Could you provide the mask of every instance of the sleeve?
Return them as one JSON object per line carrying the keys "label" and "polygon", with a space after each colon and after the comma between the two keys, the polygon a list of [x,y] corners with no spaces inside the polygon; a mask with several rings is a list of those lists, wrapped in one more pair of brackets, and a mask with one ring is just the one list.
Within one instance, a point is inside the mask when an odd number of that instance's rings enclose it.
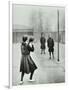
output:
{"label": "sleeve", "polygon": [[28,49],[28,50],[33,52],[34,50],[34,46],[32,44],[32,48],[29,44]]}

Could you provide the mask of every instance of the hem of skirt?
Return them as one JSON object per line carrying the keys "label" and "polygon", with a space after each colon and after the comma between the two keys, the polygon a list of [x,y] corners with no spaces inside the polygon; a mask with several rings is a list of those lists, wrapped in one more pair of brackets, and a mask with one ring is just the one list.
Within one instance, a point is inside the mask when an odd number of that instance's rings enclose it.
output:
{"label": "hem of skirt", "polygon": [[31,72],[36,70],[38,68],[35,68],[35,69],[28,72],[22,71],[22,70],[19,72],[23,72],[27,74],[31,73]]}

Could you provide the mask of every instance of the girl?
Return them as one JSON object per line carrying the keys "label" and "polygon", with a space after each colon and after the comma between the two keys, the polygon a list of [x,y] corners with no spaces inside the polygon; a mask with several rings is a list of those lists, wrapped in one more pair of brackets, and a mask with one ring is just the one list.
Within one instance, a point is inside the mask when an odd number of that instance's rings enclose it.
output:
{"label": "girl", "polygon": [[45,54],[46,45],[45,47],[46,40],[43,32],[42,31],[40,40],[41,46],[41,54],[44,53]]}
{"label": "girl", "polygon": [[23,41],[21,47],[21,51],[22,55],[20,67],[21,77],[21,84],[23,82],[23,78],[25,73],[27,74],[31,73],[30,78],[30,80],[32,80],[33,74],[35,69],[37,69],[37,67],[33,61],[30,55],[31,50],[33,53],[34,49],[34,46],[32,45],[33,39],[31,38],[29,39],[29,43],[28,44],[26,43],[27,39],[27,37],[23,37]]}
{"label": "girl", "polygon": [[27,37],[25,36],[24,35],[22,39],[21,50],[21,56],[22,54],[21,59],[20,67],[21,77],[21,82],[19,83],[22,83],[24,74],[26,72],[28,72],[27,63],[26,59],[27,59],[28,52],[27,47]]}

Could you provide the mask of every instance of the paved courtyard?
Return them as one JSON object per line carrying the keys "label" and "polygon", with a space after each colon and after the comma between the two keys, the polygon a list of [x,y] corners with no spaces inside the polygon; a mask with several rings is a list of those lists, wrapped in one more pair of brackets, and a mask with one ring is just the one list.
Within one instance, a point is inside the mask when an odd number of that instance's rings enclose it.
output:
{"label": "paved courtyard", "polygon": [[[49,58],[49,57],[47,45],[46,46],[46,54],[42,54],[41,56],[40,51],[40,45],[39,41],[34,43],[35,49],[36,50],[32,53],[31,54],[32,57],[38,68],[35,72],[33,78],[35,81],[31,82],[30,83],[29,78],[30,74],[25,74],[24,79],[24,83],[21,85],[25,85],[28,84],[26,85],[33,84],[40,84],[55,83],[60,83],[65,81],[65,70],[64,65],[65,67],[64,63],[65,65],[65,48],[64,44],[60,44],[59,47],[60,47],[59,50],[59,57],[60,61],[58,63],[57,58],[57,52],[58,54],[57,48],[58,50],[57,45],[56,41],[55,44],[54,51],[55,49],[54,54],[55,58],[53,60],[53,57],[50,61]],[[16,43],[18,44],[13,44],[13,55],[12,70],[12,84],[15,85],[19,85],[21,73],[19,71],[20,67],[19,69],[20,65],[21,55],[20,43]]]}

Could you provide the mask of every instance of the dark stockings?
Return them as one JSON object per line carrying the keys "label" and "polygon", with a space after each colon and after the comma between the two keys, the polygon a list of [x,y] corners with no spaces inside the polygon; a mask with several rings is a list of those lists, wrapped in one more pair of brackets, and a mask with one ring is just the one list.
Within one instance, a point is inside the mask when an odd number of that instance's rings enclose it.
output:
{"label": "dark stockings", "polygon": [[21,74],[21,81],[23,81],[24,73],[23,71]]}
{"label": "dark stockings", "polygon": [[51,52],[49,52],[50,58],[51,60]]}
{"label": "dark stockings", "polygon": [[34,73],[34,72],[33,70],[30,75],[30,79],[31,81]]}
{"label": "dark stockings", "polygon": [[54,58],[54,52],[52,52],[53,60]]}
{"label": "dark stockings", "polygon": [[[53,60],[54,58],[54,52],[52,52]],[[51,60],[51,52],[49,52],[50,58]]]}

